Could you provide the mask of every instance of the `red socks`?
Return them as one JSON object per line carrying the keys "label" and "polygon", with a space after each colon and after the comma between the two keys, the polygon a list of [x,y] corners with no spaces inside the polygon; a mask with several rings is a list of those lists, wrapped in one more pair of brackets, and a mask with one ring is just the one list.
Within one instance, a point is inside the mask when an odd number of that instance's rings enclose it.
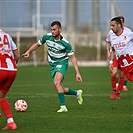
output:
{"label": "red socks", "polygon": [[118,88],[118,93],[120,93],[122,91],[125,79],[125,77],[120,77]]}
{"label": "red socks", "polygon": [[116,90],[116,76],[112,76],[111,74],[111,81],[112,89],[115,90]]}
{"label": "red socks", "polygon": [[[118,88],[117,91],[118,89],[118,93],[120,93],[122,91],[125,79],[125,77],[120,77]],[[111,81],[112,89],[115,90],[116,90],[116,76],[111,76]]]}
{"label": "red socks", "polygon": [[8,118],[12,118],[12,114],[9,102],[8,101],[6,98],[1,98],[0,101],[0,106],[2,111],[6,117],[8,120]]}

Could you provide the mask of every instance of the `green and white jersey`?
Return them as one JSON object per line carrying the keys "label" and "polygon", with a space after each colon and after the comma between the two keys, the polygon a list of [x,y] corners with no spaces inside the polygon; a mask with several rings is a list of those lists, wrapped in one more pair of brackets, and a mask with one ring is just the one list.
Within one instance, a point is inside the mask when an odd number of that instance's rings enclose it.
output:
{"label": "green and white jersey", "polygon": [[52,37],[52,33],[48,33],[46,34],[37,42],[41,45],[45,43],[47,44],[48,50],[48,62],[51,63],[56,63],[66,60],[68,60],[69,57],[67,56],[70,55],[74,54],[74,52],[70,43],[62,36],[63,37],[59,40],[54,40],[53,35]]}

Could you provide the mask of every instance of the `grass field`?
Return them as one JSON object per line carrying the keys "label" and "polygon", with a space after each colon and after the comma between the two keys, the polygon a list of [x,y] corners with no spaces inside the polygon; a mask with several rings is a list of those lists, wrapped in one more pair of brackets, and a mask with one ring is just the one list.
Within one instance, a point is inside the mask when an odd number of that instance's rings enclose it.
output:
{"label": "grass field", "polygon": [[[108,71],[107,67],[80,67],[80,71],[83,78],[83,83],[77,83],[75,80],[75,72],[73,67],[69,67],[67,75],[66,75],[64,84],[69,87],[73,89],[77,89],[82,88],[84,93],[83,96],[84,101],[83,105],[78,105],[76,97],[72,96],[66,96],[66,101],[67,107],[69,111],[66,113],[59,113],[55,112],[59,109],[59,103],[56,91],[54,89],[52,84],[48,66],[39,66],[37,67],[30,66],[26,67],[18,67],[18,75],[12,87],[7,96],[7,97],[10,102],[13,113],[14,118],[19,128],[14,133],[133,133],[133,114],[132,83],[128,81],[128,86],[129,90],[126,92],[123,91],[121,95],[121,100],[110,100],[111,89],[110,80],[110,74]],[[22,99],[26,100],[29,106],[26,112],[16,112],[14,108],[14,104],[17,99]],[[5,127],[6,121],[4,115],[0,120],[0,128]],[[0,131],[1,132],[14,132],[12,131]]]}

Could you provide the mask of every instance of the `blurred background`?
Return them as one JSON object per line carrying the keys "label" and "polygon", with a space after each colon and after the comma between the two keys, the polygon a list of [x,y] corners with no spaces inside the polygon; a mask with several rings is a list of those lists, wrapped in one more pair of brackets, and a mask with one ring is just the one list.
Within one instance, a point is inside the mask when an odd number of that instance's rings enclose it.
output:
{"label": "blurred background", "polygon": [[[25,52],[30,46],[32,44],[39,40],[45,33],[50,32],[50,26],[51,22],[55,20],[59,20],[62,24],[63,29],[62,34],[69,40],[73,47],[75,51],[76,56],[79,62],[79,65],[107,65],[107,60],[105,42],[106,37],[110,29],[110,22],[111,18],[121,15],[125,17],[125,26],[126,26],[133,30],[133,0],[73,0],[16,0],[0,0],[0,28],[4,30],[12,36],[15,43],[16,43],[21,54]],[[39,64],[47,64],[47,47],[44,45],[33,52],[28,61],[21,57],[21,61],[20,61],[19,65],[26,65],[33,64],[36,66]]]}

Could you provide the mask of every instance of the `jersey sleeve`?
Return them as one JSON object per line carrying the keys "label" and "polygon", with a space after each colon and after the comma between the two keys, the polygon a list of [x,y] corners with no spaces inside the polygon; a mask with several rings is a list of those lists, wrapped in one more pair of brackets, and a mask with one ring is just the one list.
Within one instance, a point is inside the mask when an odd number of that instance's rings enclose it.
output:
{"label": "jersey sleeve", "polygon": [[46,42],[47,38],[47,34],[46,34],[38,41],[39,45],[42,45]]}
{"label": "jersey sleeve", "polygon": [[109,43],[110,43],[110,38],[109,34],[106,38],[106,42]]}
{"label": "jersey sleeve", "polygon": [[131,37],[133,42],[133,32],[131,32]]}
{"label": "jersey sleeve", "polygon": [[65,46],[65,50],[67,54],[67,55],[71,55],[74,54],[74,50],[73,50],[72,46],[67,39],[63,37],[62,41],[63,41]]}
{"label": "jersey sleeve", "polygon": [[114,31],[110,30],[106,38],[106,42],[109,43],[110,43],[110,36],[113,32]]}
{"label": "jersey sleeve", "polygon": [[74,54],[74,49],[73,51],[72,47],[70,43],[68,43],[66,49],[67,54],[70,55]]}
{"label": "jersey sleeve", "polygon": [[10,42],[11,48],[11,50],[16,50],[17,48],[17,46],[12,39],[12,38],[9,34],[8,37]]}

